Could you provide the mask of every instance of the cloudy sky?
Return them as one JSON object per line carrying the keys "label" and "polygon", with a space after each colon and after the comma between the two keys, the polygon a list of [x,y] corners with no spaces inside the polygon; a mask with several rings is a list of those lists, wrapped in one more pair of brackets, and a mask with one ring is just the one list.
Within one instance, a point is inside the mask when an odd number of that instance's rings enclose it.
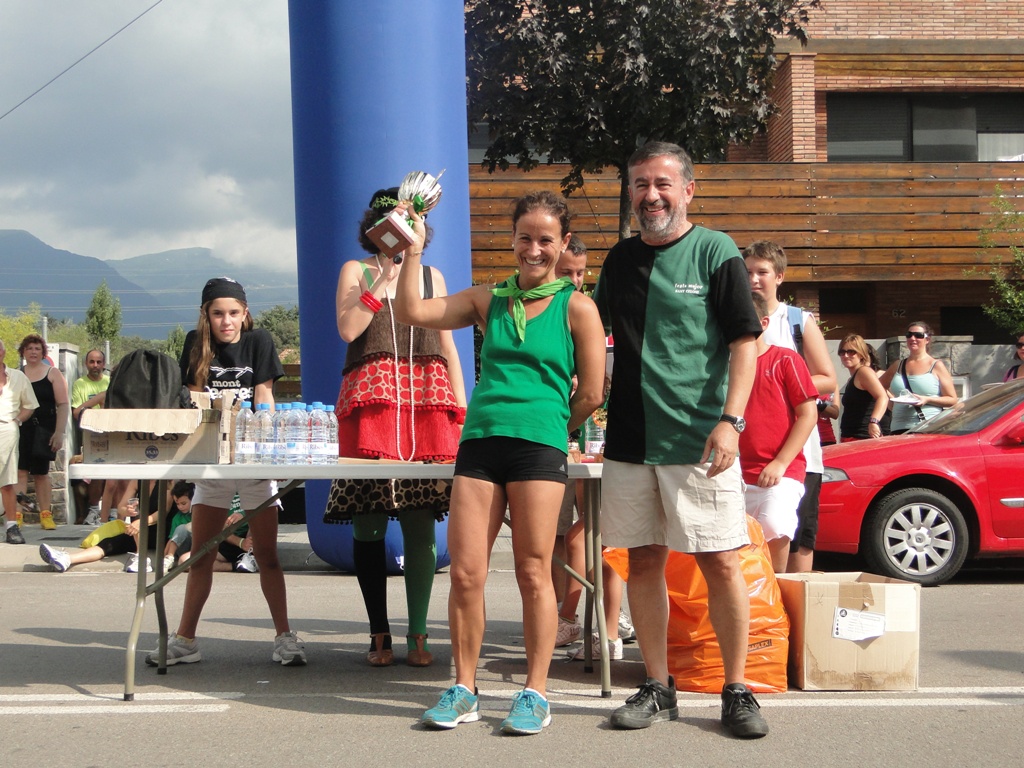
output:
{"label": "cloudy sky", "polygon": [[[104,259],[117,259],[181,247],[204,246],[229,262],[295,270],[295,253],[287,11],[287,0],[165,0],[36,96],[0,120],[0,229],[25,229],[54,247]],[[152,0],[0,0],[0,116],[156,2]]]}

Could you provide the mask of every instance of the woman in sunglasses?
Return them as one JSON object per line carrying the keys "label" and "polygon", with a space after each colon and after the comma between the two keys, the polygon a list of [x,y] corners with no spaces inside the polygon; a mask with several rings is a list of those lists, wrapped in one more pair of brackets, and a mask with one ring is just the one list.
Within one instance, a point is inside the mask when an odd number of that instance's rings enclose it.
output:
{"label": "woman in sunglasses", "polygon": [[1024,373],[1022,369],[1021,361],[1024,361],[1024,331],[1017,334],[1014,354],[1015,360],[1015,364],[1009,368],[1003,380],[1004,382],[1024,378]]}
{"label": "woman in sunglasses", "polygon": [[872,361],[871,349],[859,334],[847,334],[840,344],[839,353],[841,365],[849,371],[850,377],[842,396],[842,413],[840,423],[841,443],[855,440],[879,438],[888,433],[887,416],[888,399]]}
{"label": "woman in sunglasses", "polygon": [[893,397],[891,429],[891,434],[901,434],[956,403],[957,398],[951,375],[943,363],[930,355],[928,349],[933,334],[930,326],[921,320],[909,325],[905,336],[909,356],[892,364],[881,377],[881,381]]}

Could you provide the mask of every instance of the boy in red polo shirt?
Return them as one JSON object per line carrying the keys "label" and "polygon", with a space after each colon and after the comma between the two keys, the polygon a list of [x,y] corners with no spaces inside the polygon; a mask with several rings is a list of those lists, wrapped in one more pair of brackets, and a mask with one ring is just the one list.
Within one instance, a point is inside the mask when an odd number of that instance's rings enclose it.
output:
{"label": "boy in red polo shirt", "polygon": [[[817,422],[816,388],[805,361],[793,350],[767,344],[761,336],[757,338],[757,373],[745,411],[746,428],[739,436],[739,459],[746,490],[746,512],[760,522],[770,551],[773,567],[777,573],[785,572],[791,540],[797,528],[797,509],[803,496],[806,467],[803,446]],[[764,298],[753,294],[754,306],[764,329],[769,325],[769,313]]]}

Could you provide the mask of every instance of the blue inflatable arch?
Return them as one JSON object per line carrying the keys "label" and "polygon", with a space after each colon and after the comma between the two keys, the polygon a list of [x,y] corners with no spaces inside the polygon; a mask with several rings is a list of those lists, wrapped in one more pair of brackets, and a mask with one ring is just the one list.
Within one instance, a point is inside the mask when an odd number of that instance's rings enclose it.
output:
{"label": "blue inflatable arch", "polygon": [[[303,399],[336,402],[346,346],[337,335],[334,308],[336,284],[342,262],[361,257],[356,226],[374,190],[397,185],[408,172],[422,170],[435,175],[445,168],[442,201],[429,217],[435,233],[426,259],[444,273],[450,293],[471,284],[471,263],[463,3],[429,4],[400,0],[354,3],[332,0],[289,0],[296,220]],[[322,524],[328,482],[316,481],[306,485],[306,516],[310,542],[317,556],[340,568],[351,561],[351,526]],[[473,344],[470,330],[455,333],[463,368],[472,372]],[[444,524],[438,529],[438,551],[447,553]],[[402,542],[397,523],[391,523],[387,539]]]}

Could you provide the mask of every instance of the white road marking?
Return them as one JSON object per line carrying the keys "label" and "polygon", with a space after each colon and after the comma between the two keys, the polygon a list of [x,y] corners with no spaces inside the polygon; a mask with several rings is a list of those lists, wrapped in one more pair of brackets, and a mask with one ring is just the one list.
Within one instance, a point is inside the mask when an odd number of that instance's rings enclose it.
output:
{"label": "white road marking", "polygon": [[[64,702],[85,703],[91,701],[123,701],[123,691],[114,693],[67,693],[0,695],[0,702],[32,703],[55,702]],[[169,692],[154,692],[136,693],[135,701],[178,701],[238,699],[245,695],[240,692]]]}
{"label": "white road marking", "polygon": [[229,703],[208,705],[200,704],[138,704],[127,702],[120,705],[104,704],[81,706],[0,706],[0,716],[23,715],[84,714],[139,715],[181,713],[216,713],[226,711],[231,707]]}
{"label": "white road marking", "polygon": [[[240,692],[184,692],[174,691],[137,693],[134,702],[124,702],[122,691],[92,693],[0,694],[0,717],[15,715],[51,715],[55,713],[126,715],[217,713],[228,711],[233,701],[250,700],[339,698],[351,701],[378,701],[380,692],[295,693],[279,694],[268,693],[248,694]],[[915,691],[893,692],[841,692],[792,691],[785,694],[763,694],[758,698],[764,709],[802,708],[981,707],[1024,706],[1024,687],[925,687]],[[580,710],[609,711],[619,706],[624,697],[633,693],[633,689],[614,690],[612,699],[600,699],[592,691],[566,690],[549,690],[551,703]],[[716,709],[720,706],[718,696],[681,692],[678,703],[679,708],[693,710]],[[509,699],[519,689],[481,690],[482,704],[487,708],[487,699]],[[419,711],[418,692],[410,692],[408,708]]]}

